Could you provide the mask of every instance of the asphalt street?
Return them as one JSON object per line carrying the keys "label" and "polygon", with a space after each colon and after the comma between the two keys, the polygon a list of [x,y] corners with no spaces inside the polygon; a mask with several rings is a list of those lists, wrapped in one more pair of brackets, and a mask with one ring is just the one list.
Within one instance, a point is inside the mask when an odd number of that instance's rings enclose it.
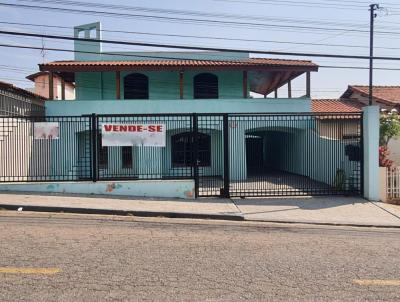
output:
{"label": "asphalt street", "polygon": [[149,219],[129,217],[97,216],[16,212],[0,211],[0,301],[244,301],[400,301],[400,229],[333,227],[273,224],[248,222],[207,221],[157,218]]}

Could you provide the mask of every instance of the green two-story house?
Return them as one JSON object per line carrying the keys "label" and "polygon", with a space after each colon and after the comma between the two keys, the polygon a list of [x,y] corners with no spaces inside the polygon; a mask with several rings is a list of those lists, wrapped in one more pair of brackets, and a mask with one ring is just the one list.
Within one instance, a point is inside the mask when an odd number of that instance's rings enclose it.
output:
{"label": "green two-story house", "polygon": [[[87,116],[96,114],[97,120],[99,151],[97,155],[98,173],[101,179],[164,179],[193,177],[193,165],[198,167],[200,176],[220,180],[210,185],[213,195],[218,195],[228,172],[230,181],[245,181],[273,170],[308,178],[332,186],[339,168],[344,171],[347,180],[351,178],[354,168],[347,160],[343,149],[334,163],[321,170],[325,150],[332,150],[332,139],[322,138],[315,130],[316,120],[300,118],[295,121],[283,115],[293,113],[311,113],[310,84],[311,73],[319,69],[312,61],[263,58],[251,58],[248,53],[208,52],[139,52],[119,53],[102,51],[100,22],[76,27],[74,31],[76,38],[85,38],[75,40],[75,59],[70,61],[57,61],[38,65],[41,71],[48,71],[50,86],[55,75],[64,82],[74,83],[76,88],[76,100],[51,100],[53,91],[49,91],[50,100],[46,102],[46,116]],[[164,148],[129,146],[101,146],[101,128],[104,123],[162,123],[167,128]],[[75,176],[77,180],[88,178],[93,172],[87,161],[92,148],[88,128],[75,125],[76,129],[68,128],[60,131],[69,131],[69,141],[63,140],[61,134],[56,150],[70,149],[65,158],[55,163],[54,174],[61,169]],[[299,78],[304,80],[304,92],[297,98],[292,97],[292,80]],[[233,116],[223,129],[223,113],[248,114],[245,118]],[[307,186],[306,181],[296,178],[283,185],[289,190],[298,183]],[[198,136],[193,140],[193,113],[200,115],[195,125]],[[282,115],[278,118],[256,118],[258,113]],[[313,153],[306,151],[311,136],[315,136]],[[224,147],[224,129],[228,132],[229,148]],[[278,98],[278,90],[286,89],[285,98]],[[193,152],[195,142],[197,158],[194,164]],[[225,170],[228,154],[230,171]],[[274,175],[275,179],[281,179],[281,175]],[[71,146],[71,136],[75,142]]]}

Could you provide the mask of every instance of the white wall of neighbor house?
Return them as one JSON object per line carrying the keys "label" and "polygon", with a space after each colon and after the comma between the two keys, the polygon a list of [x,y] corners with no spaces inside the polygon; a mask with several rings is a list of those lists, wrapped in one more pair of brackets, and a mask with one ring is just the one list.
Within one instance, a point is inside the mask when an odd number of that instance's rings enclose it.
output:
{"label": "white wall of neighbor house", "polygon": [[400,137],[396,138],[394,138],[389,141],[388,148],[390,152],[390,159],[392,159],[398,165],[400,165]]}
{"label": "white wall of neighbor house", "polygon": [[40,175],[49,175],[51,170],[49,142],[45,140],[39,141],[33,140],[33,125],[28,121],[24,119],[14,118],[8,118],[6,117],[1,119],[0,128],[0,181],[5,182],[21,181],[40,180]]}

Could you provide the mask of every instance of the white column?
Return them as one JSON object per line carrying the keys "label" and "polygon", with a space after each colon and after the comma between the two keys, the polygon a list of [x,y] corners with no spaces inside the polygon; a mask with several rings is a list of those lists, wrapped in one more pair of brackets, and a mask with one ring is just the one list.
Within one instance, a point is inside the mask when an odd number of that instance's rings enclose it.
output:
{"label": "white column", "polygon": [[371,201],[379,201],[380,189],[379,174],[379,117],[380,115],[379,110],[379,106],[369,106],[363,108],[363,137],[364,159],[364,197]]}

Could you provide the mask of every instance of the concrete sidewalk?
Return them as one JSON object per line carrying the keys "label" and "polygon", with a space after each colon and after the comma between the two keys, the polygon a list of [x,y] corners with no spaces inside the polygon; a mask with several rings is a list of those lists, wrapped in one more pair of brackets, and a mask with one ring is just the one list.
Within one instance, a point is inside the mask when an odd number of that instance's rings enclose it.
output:
{"label": "concrete sidewalk", "polygon": [[259,199],[246,199],[232,200],[236,205],[246,220],[259,221],[303,223],[326,224],[339,225],[372,226],[385,226],[400,227],[400,206],[393,205],[379,202],[370,202],[364,199],[356,197],[331,196],[327,197],[315,197]]}
{"label": "concrete sidewalk", "polygon": [[381,203],[369,202],[361,198],[337,196],[325,197],[279,198],[211,199],[184,200],[180,199],[146,199],[138,198],[83,195],[27,194],[8,194],[0,193],[0,208],[14,210],[20,207],[28,211],[41,211],[81,213],[90,213],[145,216],[159,216],[189,218],[221,219],[275,222],[365,226],[390,227],[400,227],[400,206]]}

